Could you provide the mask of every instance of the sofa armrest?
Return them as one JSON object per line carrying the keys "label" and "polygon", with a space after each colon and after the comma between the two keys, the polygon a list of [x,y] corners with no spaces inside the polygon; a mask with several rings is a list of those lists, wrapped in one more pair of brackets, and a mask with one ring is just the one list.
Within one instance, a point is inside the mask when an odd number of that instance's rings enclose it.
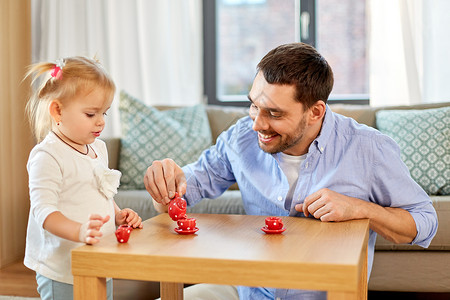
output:
{"label": "sofa armrest", "polygon": [[106,138],[102,139],[106,144],[106,145],[108,152],[108,162],[109,168],[118,170],[119,168],[119,158],[121,143],[121,141],[119,137],[109,137],[111,138]]}

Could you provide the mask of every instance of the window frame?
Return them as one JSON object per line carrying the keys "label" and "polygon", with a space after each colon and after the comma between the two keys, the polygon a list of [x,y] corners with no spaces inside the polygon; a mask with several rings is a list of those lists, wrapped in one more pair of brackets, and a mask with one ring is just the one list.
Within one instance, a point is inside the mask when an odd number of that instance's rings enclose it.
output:
{"label": "window frame", "polygon": [[[217,67],[216,63],[217,55],[216,30],[217,26],[216,17],[216,0],[203,0],[203,73],[204,93],[207,99],[207,104],[211,105],[230,106],[250,106],[249,100],[237,101],[220,101],[217,96]],[[316,14],[316,0],[300,0],[300,16],[304,13],[308,13],[310,17],[310,23],[308,27],[308,38],[299,38],[302,42],[307,43],[315,47],[317,39],[315,18]],[[358,105],[371,103],[367,94],[343,94],[341,95],[334,95],[328,99],[328,103],[332,104],[337,103],[353,104]],[[299,22],[299,32],[301,32],[301,22]]]}

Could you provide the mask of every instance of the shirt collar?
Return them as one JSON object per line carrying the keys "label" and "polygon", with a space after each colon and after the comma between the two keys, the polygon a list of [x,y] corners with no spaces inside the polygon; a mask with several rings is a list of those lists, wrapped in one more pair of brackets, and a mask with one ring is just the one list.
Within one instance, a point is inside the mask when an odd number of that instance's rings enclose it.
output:
{"label": "shirt collar", "polygon": [[333,131],[333,125],[335,121],[335,117],[328,104],[326,106],[326,110],[321,129],[318,136],[316,138],[313,142],[310,147],[311,151],[313,146],[314,145],[320,153],[323,153],[326,148],[328,142],[331,135]]}

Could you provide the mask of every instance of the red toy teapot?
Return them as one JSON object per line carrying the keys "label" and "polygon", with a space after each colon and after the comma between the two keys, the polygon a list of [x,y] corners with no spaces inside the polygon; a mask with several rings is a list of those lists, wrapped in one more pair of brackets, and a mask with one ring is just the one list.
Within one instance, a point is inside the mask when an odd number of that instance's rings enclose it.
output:
{"label": "red toy teapot", "polygon": [[186,217],[186,212],[187,204],[185,200],[180,197],[179,197],[178,193],[175,193],[175,197],[170,201],[168,208],[168,213],[172,220],[176,221],[180,219],[185,219]]}

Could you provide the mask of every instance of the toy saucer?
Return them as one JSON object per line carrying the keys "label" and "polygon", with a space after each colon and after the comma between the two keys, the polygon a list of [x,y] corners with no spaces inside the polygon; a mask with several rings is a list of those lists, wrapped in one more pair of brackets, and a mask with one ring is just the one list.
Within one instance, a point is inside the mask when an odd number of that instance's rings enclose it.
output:
{"label": "toy saucer", "polygon": [[199,230],[199,228],[195,227],[194,229],[188,230],[184,230],[178,227],[173,230],[179,234],[184,235],[186,235],[193,234]]}
{"label": "toy saucer", "polygon": [[260,229],[263,231],[267,234],[279,234],[285,231],[286,229],[285,227],[280,229],[275,230],[271,230],[266,227],[268,226],[264,226]]}

